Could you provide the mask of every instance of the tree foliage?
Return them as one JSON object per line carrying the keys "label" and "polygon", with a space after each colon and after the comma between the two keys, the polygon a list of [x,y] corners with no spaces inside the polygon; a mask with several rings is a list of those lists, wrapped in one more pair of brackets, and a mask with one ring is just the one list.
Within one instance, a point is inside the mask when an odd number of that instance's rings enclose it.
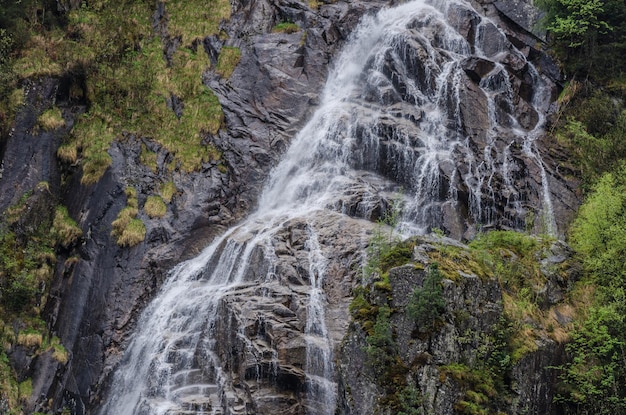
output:
{"label": "tree foliage", "polygon": [[570,359],[562,368],[560,401],[575,407],[580,414],[613,414],[626,412],[626,391],[623,386],[626,382],[626,292],[624,288],[626,281],[626,265],[624,258],[626,251],[626,166],[622,166],[614,172],[606,173],[601,177],[580,209],[579,214],[571,229],[570,242],[580,256],[589,277],[583,283],[596,285],[596,299],[585,320],[572,335],[572,342],[566,346]]}
{"label": "tree foliage", "polygon": [[626,51],[626,4],[620,0],[541,0],[536,4],[545,11],[544,27],[551,33],[556,51],[565,64],[568,71],[573,76],[578,74],[586,76],[591,74],[596,77],[605,79],[620,73],[626,69],[626,65],[619,51]]}
{"label": "tree foliage", "polygon": [[626,254],[626,175],[626,166],[622,166],[616,173],[607,173],[601,177],[594,189],[580,209],[578,217],[572,225],[570,243],[582,256],[583,262],[586,268],[595,278],[597,283],[613,292],[617,290],[623,290],[623,286],[626,281],[626,266],[623,259]]}
{"label": "tree foliage", "polygon": [[443,289],[441,283],[442,277],[439,271],[437,263],[432,263],[428,268],[426,277],[421,288],[417,288],[413,291],[412,296],[406,310],[408,315],[415,320],[419,331],[424,332],[432,332],[441,316],[445,311],[445,302],[443,296]]}

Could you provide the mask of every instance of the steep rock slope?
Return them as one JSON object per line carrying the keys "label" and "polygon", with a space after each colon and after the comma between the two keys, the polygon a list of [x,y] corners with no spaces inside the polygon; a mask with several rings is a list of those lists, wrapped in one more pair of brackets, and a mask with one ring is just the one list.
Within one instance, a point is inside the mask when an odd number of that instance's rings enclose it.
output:
{"label": "steep rock slope", "polygon": [[[228,80],[209,70],[202,79],[217,95],[224,111],[224,128],[205,139],[223,152],[224,167],[207,162],[198,173],[174,172],[172,178],[177,190],[164,218],[152,218],[142,211],[139,215],[146,225],[146,240],[131,248],[119,246],[111,235],[111,225],[132,197],[125,191],[130,185],[136,189],[136,202],[142,207],[153,190],[166,180],[164,173],[168,151],[145,137],[126,136],[114,142],[108,151],[113,163],[96,185],[81,186],[78,167],[66,165],[62,180],[55,152],[62,135],[72,126],[76,115],[84,111],[86,103],[74,101],[68,92],[67,79],[43,79],[32,83],[26,95],[27,105],[16,118],[15,127],[3,147],[3,171],[0,207],[6,208],[41,181],[50,182],[50,191],[65,204],[82,229],[84,238],[73,252],[61,252],[45,312],[51,329],[70,352],[70,362],[63,367],[49,356],[41,356],[30,375],[33,379],[32,408],[44,409],[51,398],[53,409],[68,405],[77,415],[99,406],[113,366],[117,363],[136,324],[138,314],[159,289],[171,266],[199,251],[211,239],[253,209],[265,179],[317,103],[329,63],[363,14],[383,6],[382,2],[362,2],[323,4],[316,8],[301,2],[255,1],[235,4],[231,19],[220,26],[227,35],[207,37],[200,46],[214,62],[223,46],[237,46],[241,51],[241,60]],[[250,368],[265,367],[268,372],[256,380],[260,389],[266,379],[279,383],[280,396],[266,407],[256,398],[260,413],[295,405],[294,413],[304,410],[297,406],[304,376],[294,364],[303,360],[301,340],[296,339],[304,317],[300,316],[300,322],[277,339],[292,339],[290,344],[278,349],[284,370],[275,375],[263,361],[263,337],[251,359],[260,363],[233,362],[229,370],[254,384]],[[347,326],[347,306],[352,286],[357,282],[355,255],[360,247],[361,225],[352,225],[344,244],[328,235],[328,250],[338,250],[337,276],[327,289],[330,302],[336,305],[333,340],[338,344]],[[475,154],[484,154],[486,146],[486,104],[475,87],[490,70],[490,61],[481,59],[466,62],[468,93],[462,112]],[[500,23],[510,41],[536,63],[540,63],[548,79],[557,80],[558,72],[544,54],[533,46],[538,40],[508,19],[506,10],[485,2],[476,8]],[[559,230],[568,220],[576,203],[573,192],[575,185],[555,172],[558,152],[541,148],[544,158]],[[531,130],[538,119],[525,101],[532,93],[526,65],[507,61],[519,105],[514,112]],[[274,307],[252,325],[250,335],[283,326],[285,320],[303,311],[276,293],[271,301],[257,293],[246,294],[262,302],[284,303],[285,308]],[[541,174],[535,162],[525,160],[516,177],[528,191],[518,197],[528,212],[536,212],[542,198]],[[442,227],[455,237],[471,236],[476,219],[468,216],[470,193],[469,189],[453,212],[447,213]],[[54,103],[62,109],[66,124],[52,133],[34,130],[36,116]],[[283,278],[301,278],[301,273],[289,271],[304,266],[297,259],[298,240],[291,231],[285,250]],[[509,215],[507,201],[494,201],[493,227],[521,227],[520,218]],[[344,202],[348,214],[377,219],[389,204],[383,201],[363,213],[358,198]],[[236,297],[223,305],[225,317],[240,315],[246,296]],[[157,171],[139,163],[143,145],[156,153]],[[248,347],[225,331],[222,354]],[[470,16],[459,15],[458,27],[470,37],[476,29]],[[382,175],[394,180],[391,156],[374,162],[382,167]],[[278,23],[290,21],[300,26],[294,33],[271,32]],[[502,136],[494,151],[502,151],[508,143]],[[267,392],[252,396],[276,396],[275,385]],[[541,219],[537,214],[530,227],[541,228]],[[234,407],[249,398],[250,394],[234,400]],[[453,180],[451,170],[442,172],[448,182]],[[260,330],[258,321],[275,321]],[[388,124],[391,138],[396,125]],[[156,12],[154,22],[164,21]],[[167,24],[160,28],[167,37]]]}
{"label": "steep rock slope", "polygon": [[433,236],[413,239],[392,248],[394,263],[378,268],[362,286],[350,308],[354,319],[342,344],[338,359],[340,366],[341,414],[383,414],[406,413],[442,414],[506,413],[559,414],[563,409],[555,402],[558,367],[565,359],[563,344],[574,317],[572,304],[566,295],[579,275],[577,267],[572,265],[568,248],[560,242],[498,232],[480,238],[468,247],[445,238]]}

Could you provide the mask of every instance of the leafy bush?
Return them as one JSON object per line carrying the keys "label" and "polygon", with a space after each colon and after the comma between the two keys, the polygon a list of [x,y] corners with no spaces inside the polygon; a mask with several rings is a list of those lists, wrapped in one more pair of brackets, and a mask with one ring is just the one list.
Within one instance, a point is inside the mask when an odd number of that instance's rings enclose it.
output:
{"label": "leafy bush", "polygon": [[572,335],[572,342],[566,346],[570,361],[561,366],[561,382],[558,400],[585,413],[600,415],[622,413],[626,410],[626,392],[621,385],[626,384],[626,319],[626,265],[624,258],[626,247],[626,166],[622,166],[613,173],[605,173],[596,184],[580,209],[578,215],[571,228],[570,242],[580,256],[587,274],[581,284],[596,285],[596,295],[587,317]]}
{"label": "leafy bush", "polygon": [[594,277],[597,283],[608,288],[609,293],[622,290],[626,279],[626,267],[624,263],[624,255],[626,248],[626,164],[615,173],[607,173],[602,176],[585,202],[580,209],[578,215],[571,228],[570,235],[570,243],[574,249],[582,255],[582,259],[586,268]]}
{"label": "leafy bush", "polygon": [[626,45],[626,4],[619,0],[542,0],[535,3],[546,12],[544,26],[551,34],[554,41],[554,47],[564,63],[570,77],[578,75],[582,78],[591,75],[597,79],[609,79],[621,73],[626,67],[624,60],[620,58]]}
{"label": "leafy bush", "polygon": [[626,358],[626,340],[624,335],[626,328],[623,311],[618,311],[614,304],[592,308],[589,317],[584,323],[581,328],[574,333],[572,342],[568,344],[566,349],[570,357],[570,362],[560,367],[562,371],[560,389],[561,393],[557,396],[557,400],[581,409],[583,413],[605,415],[624,413],[626,409],[626,391],[623,387],[626,382],[626,369],[624,365]]}

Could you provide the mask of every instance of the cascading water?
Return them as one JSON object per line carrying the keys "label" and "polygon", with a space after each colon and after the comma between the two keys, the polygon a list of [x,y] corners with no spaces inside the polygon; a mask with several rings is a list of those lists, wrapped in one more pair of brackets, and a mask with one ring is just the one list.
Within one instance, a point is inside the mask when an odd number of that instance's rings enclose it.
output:
{"label": "cascading water", "polygon": [[[534,68],[530,71],[537,86],[523,103],[506,67],[532,67],[490,21],[480,16],[467,3],[441,1],[430,4],[419,0],[364,18],[333,67],[318,110],[294,140],[283,160],[273,171],[254,214],[218,238],[197,257],[174,268],[157,296],[142,314],[137,329],[113,377],[108,399],[99,411],[99,415],[221,413],[255,413],[230,385],[234,376],[230,372],[240,357],[218,352],[218,332],[225,323],[220,318],[228,309],[226,303],[239,292],[251,292],[255,285],[282,284],[277,266],[276,234],[296,220],[305,221],[306,290],[289,288],[294,294],[306,298],[302,325],[306,359],[300,363],[304,372],[303,385],[293,388],[307,414],[334,414],[338,385],[334,382],[333,345],[328,328],[325,285],[327,283],[326,251],[318,236],[321,221],[314,219],[330,211],[368,219],[381,215],[390,192],[400,192],[405,201],[401,227],[405,232],[425,232],[431,227],[447,227],[443,220],[450,212],[465,212],[466,227],[478,224],[519,227],[525,216],[519,184],[520,159],[524,155],[542,171],[544,214],[551,215],[546,173],[534,142],[540,133],[549,96]],[[257,378],[257,387],[240,387],[250,398],[260,386],[264,372],[277,379],[280,371],[277,352],[264,357],[257,344],[246,338],[250,330],[260,336],[265,334],[263,321],[249,322],[249,315],[229,316],[227,335],[244,339],[246,356],[258,356],[259,361],[246,365],[255,369],[236,375],[240,384]],[[461,35],[464,16],[471,16],[474,36]],[[514,110],[522,104],[527,107],[523,117]],[[257,301],[264,306],[272,299],[262,296]],[[485,117],[470,114],[484,108]],[[512,157],[517,148],[522,156]]]}

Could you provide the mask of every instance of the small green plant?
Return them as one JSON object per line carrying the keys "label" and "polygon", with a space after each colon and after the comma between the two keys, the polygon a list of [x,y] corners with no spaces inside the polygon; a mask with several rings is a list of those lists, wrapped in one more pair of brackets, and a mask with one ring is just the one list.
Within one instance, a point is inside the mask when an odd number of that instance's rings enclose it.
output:
{"label": "small green plant", "polygon": [[294,33],[300,30],[300,28],[297,24],[290,22],[284,22],[277,24],[272,30],[272,32],[277,33],[285,33],[289,34]]}
{"label": "small green plant", "polygon": [[60,245],[67,248],[76,243],[82,236],[82,231],[74,220],[70,217],[66,207],[62,206],[58,206],[55,211],[55,215],[53,220],[52,233]]}
{"label": "small green plant", "polygon": [[490,371],[486,370],[471,368],[464,364],[458,363],[452,363],[448,365],[440,366],[439,370],[440,374],[440,380],[444,381],[449,378],[453,379],[460,387],[464,392],[463,398],[460,399],[455,403],[454,408],[458,413],[470,415],[487,415],[491,412],[488,405],[498,397],[498,391],[494,382],[494,376]]}
{"label": "small green plant", "polygon": [[144,211],[152,218],[162,218],[167,213],[167,208],[163,200],[160,196],[149,196],[146,201],[144,207]]}
{"label": "small green plant", "polygon": [[65,126],[65,121],[58,107],[54,107],[45,111],[38,117],[37,122],[38,126],[44,130],[47,131],[58,129]]}
{"label": "small green plant", "polygon": [[416,387],[412,385],[408,385],[398,393],[400,411],[396,415],[424,415],[424,412],[422,408],[422,395],[420,390]]}
{"label": "small green plant", "polygon": [[117,242],[120,246],[124,246],[131,247],[137,245],[145,239],[146,229],[144,223],[139,219],[135,218],[130,220],[119,236]]}
{"label": "small green plant", "polygon": [[154,172],[157,173],[158,169],[157,160],[157,153],[149,150],[143,143],[142,148],[140,156],[140,162],[149,168]]}
{"label": "small green plant", "polygon": [[24,401],[29,398],[32,394],[32,380],[33,379],[29,378],[19,384],[19,394],[20,400]]}
{"label": "small green plant", "polygon": [[435,331],[438,322],[445,311],[445,302],[443,296],[443,289],[441,283],[442,277],[438,269],[437,263],[431,263],[426,271],[426,278],[424,279],[422,287],[415,289],[406,308],[407,315],[415,321],[419,331],[425,333],[430,333]]}
{"label": "small green plant", "polygon": [[125,191],[127,198],[127,206],[120,211],[116,219],[112,224],[112,230],[111,234],[116,240],[118,245],[130,247],[134,246],[141,242],[145,239],[146,228],[141,219],[136,218],[138,211],[138,203],[136,191],[133,187],[127,187]]}
{"label": "small green plant", "polygon": [[172,181],[168,181],[168,182],[163,183],[160,188],[160,194],[163,199],[166,203],[170,203],[174,195],[176,194],[177,190],[175,185]]}
{"label": "small green plant", "polygon": [[221,50],[219,55],[217,64],[216,71],[220,76],[226,79],[230,78],[240,60],[241,56],[241,52],[239,48],[233,47],[224,46]]}
{"label": "small green plant", "polygon": [[47,343],[43,345],[46,350],[52,350],[52,357],[58,362],[63,365],[67,363],[69,359],[68,351],[60,342],[60,338],[53,336]]}

